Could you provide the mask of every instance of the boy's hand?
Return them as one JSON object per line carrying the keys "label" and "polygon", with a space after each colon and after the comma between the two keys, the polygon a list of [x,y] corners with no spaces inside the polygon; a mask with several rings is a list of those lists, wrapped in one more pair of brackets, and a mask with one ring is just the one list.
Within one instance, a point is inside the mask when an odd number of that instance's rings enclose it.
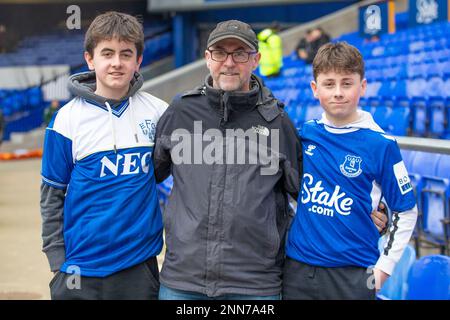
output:
{"label": "boy's hand", "polygon": [[384,203],[380,202],[378,209],[380,211],[375,211],[375,210],[371,213],[371,217],[378,231],[381,233],[385,230],[387,226],[388,218],[386,214],[382,211],[386,209]]}
{"label": "boy's hand", "polygon": [[380,269],[375,268],[374,267],[373,272],[375,279],[375,288],[377,292],[381,289],[384,283],[390,276],[386,273],[380,270]]}

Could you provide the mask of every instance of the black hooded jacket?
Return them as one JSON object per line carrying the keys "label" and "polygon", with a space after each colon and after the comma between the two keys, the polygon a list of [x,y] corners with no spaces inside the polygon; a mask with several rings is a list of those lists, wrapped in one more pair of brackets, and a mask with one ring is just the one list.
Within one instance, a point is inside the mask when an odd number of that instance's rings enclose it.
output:
{"label": "black hooded jacket", "polygon": [[290,214],[287,195],[291,194],[296,200],[300,183],[302,164],[301,142],[296,129],[278,101],[256,76],[252,76],[250,92],[226,92],[211,87],[212,80],[209,75],[204,84],[174,100],[160,120],[157,127],[154,163],[157,180],[162,181],[171,173],[174,179],[173,189],[164,213],[164,221],[166,233],[166,254],[160,278],[162,284],[170,288],[201,293],[212,297],[227,294],[262,295],[266,296],[279,294],[281,290],[281,270],[284,257],[284,241]]}

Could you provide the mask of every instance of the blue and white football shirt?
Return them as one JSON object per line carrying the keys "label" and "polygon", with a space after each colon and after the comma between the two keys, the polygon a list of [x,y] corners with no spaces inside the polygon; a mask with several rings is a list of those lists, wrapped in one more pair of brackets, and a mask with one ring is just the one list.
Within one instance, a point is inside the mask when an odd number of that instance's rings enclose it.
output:
{"label": "blue and white football shirt", "polygon": [[[64,236],[66,260],[60,270],[66,272],[68,267],[73,266],[80,268],[81,276],[90,276],[103,277],[137,264],[159,253],[162,247],[162,219],[159,207],[152,161],[156,124],[167,107],[166,103],[146,93],[139,92],[113,110],[111,117],[106,107],[79,97],[74,99],[60,109],[46,130],[42,168],[42,176],[43,182],[55,188],[67,189],[64,207]],[[113,149],[115,144],[118,152]]]}
{"label": "blue and white football shirt", "polygon": [[330,127],[319,121],[311,121],[304,124],[302,129],[303,161],[304,171],[296,215],[289,233],[286,250],[289,257],[310,265],[325,267],[335,267],[354,266],[367,267],[375,265],[380,255],[378,248],[379,233],[370,216],[372,211],[377,208],[381,197],[385,198],[389,207],[396,212],[402,212],[415,208],[415,200],[411,184],[396,141],[383,133],[366,128],[339,129]]}

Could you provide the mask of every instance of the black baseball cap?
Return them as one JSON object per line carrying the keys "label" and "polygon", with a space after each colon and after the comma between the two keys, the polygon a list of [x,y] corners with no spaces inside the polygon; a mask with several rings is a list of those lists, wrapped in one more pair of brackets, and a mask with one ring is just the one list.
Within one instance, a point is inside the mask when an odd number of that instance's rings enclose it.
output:
{"label": "black baseball cap", "polygon": [[222,22],[218,23],[214,30],[210,34],[207,43],[208,48],[218,42],[225,39],[232,38],[238,39],[246,44],[253,50],[258,51],[258,41],[255,33],[250,26],[246,23],[236,20],[229,20]]}

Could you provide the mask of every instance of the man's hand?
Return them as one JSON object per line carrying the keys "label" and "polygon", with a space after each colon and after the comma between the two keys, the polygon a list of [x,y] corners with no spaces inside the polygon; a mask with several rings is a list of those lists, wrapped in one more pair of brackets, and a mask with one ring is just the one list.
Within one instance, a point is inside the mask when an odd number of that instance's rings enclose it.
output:
{"label": "man's hand", "polygon": [[382,211],[386,209],[384,203],[380,202],[378,209],[378,211],[374,211],[371,213],[371,217],[377,229],[380,233],[386,228],[388,222],[388,218],[386,214],[382,212]]}
{"label": "man's hand", "polygon": [[390,276],[386,273],[380,270],[381,269],[374,268],[373,270],[373,274],[375,278],[375,288],[377,292],[381,289],[384,283]]}

